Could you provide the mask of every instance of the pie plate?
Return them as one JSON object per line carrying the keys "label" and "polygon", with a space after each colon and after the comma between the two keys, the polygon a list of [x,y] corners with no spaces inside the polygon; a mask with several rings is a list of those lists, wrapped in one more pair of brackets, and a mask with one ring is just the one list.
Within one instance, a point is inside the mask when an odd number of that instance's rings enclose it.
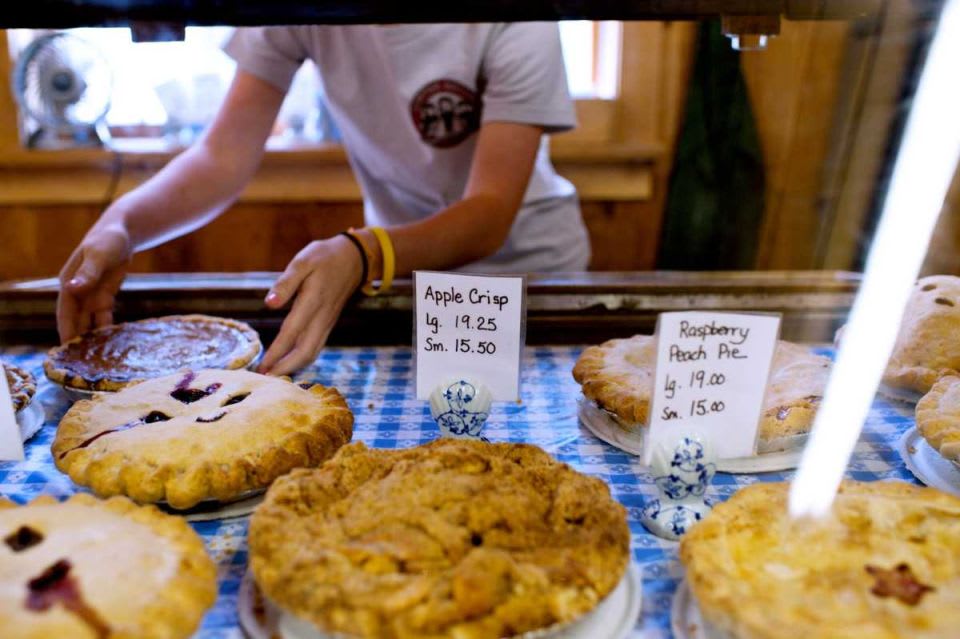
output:
{"label": "pie plate", "polygon": [[[581,395],[578,399],[578,413],[581,423],[598,438],[611,445],[634,455],[641,455],[643,448],[643,435],[638,432],[630,432],[619,426],[617,416],[601,408]],[[777,443],[788,447],[788,449],[749,457],[717,459],[717,471],[729,473],[756,473],[789,470],[797,467],[807,435],[780,438]]]}
{"label": "pie plate", "polygon": [[901,437],[898,443],[898,451],[905,464],[914,476],[924,484],[954,495],[960,497],[960,466],[956,463],[944,458],[934,449],[927,442],[915,427],[911,427]]}
{"label": "pie plate", "polygon": [[914,390],[890,386],[886,384],[880,384],[878,388],[878,394],[889,400],[912,406],[917,404],[924,394]]}
{"label": "pie plate", "polygon": [[671,628],[674,639],[732,639],[724,633],[713,628],[703,621],[698,605],[684,579],[679,584],[674,594],[671,609]]}
{"label": "pie plate", "polygon": [[16,421],[20,429],[21,436],[21,440],[25,442],[35,435],[42,427],[45,421],[45,412],[39,401],[33,401],[15,414]]}
{"label": "pie plate", "polygon": [[[67,397],[73,402],[81,400],[92,399],[98,396],[117,392],[119,391],[98,391],[86,389],[76,388],[61,384],[55,384],[62,388]],[[254,372],[261,361],[263,354],[262,346],[257,352],[257,354],[245,368]]]}
{"label": "pie plate", "polygon": [[[572,623],[518,635],[512,639],[625,639],[632,633],[641,610],[641,577],[638,569],[631,564],[618,585],[594,610]],[[273,639],[278,636],[282,639],[348,639],[342,635],[336,635],[320,632],[313,625],[279,609],[259,592],[248,569],[241,583],[238,598],[238,614],[241,627],[249,639]]]}
{"label": "pie plate", "polygon": [[263,500],[265,495],[265,488],[242,493],[234,500],[227,502],[212,500],[203,501],[191,508],[183,510],[174,509],[165,502],[158,502],[157,506],[166,513],[183,516],[186,520],[192,522],[222,520],[242,517],[250,515]]}

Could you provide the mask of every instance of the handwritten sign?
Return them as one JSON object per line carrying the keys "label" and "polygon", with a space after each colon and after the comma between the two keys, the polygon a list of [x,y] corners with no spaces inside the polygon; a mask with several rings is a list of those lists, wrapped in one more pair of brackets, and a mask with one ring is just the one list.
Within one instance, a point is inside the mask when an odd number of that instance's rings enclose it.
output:
{"label": "handwritten sign", "polygon": [[414,273],[416,366],[418,399],[427,399],[435,386],[454,376],[463,376],[484,384],[489,388],[494,399],[511,401],[519,398],[519,365],[523,341],[525,298],[525,277],[481,276],[419,271]]}
{"label": "handwritten sign", "polygon": [[780,317],[772,315],[694,312],[661,313],[658,322],[657,360],[647,442],[644,446],[644,462],[649,464],[655,447],[661,443],[670,446],[679,435],[693,433],[709,438],[720,460],[748,456],[755,454],[756,439],[763,398],[779,331]]}
{"label": "handwritten sign", "polygon": [[24,454],[20,431],[15,415],[6,378],[2,364],[0,364],[0,460],[11,461],[24,459]]}

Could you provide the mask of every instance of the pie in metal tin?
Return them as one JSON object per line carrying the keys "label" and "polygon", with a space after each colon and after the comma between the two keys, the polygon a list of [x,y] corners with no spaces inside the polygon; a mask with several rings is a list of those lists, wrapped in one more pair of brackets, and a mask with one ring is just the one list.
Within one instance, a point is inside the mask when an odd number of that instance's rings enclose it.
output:
{"label": "pie in metal tin", "polygon": [[[655,374],[657,343],[655,337],[638,335],[624,339],[615,339],[584,349],[573,370],[573,376],[582,387],[583,394],[609,415],[616,426],[630,432],[642,432],[648,419]],[[810,429],[829,377],[831,363],[828,358],[814,354],[803,346],[780,340],[775,350],[763,403],[758,438],[758,450],[762,453],[776,452],[801,443]]]}
{"label": "pie in metal tin", "polygon": [[629,563],[630,536],[624,508],[613,500],[604,481],[578,473],[534,446],[441,438],[427,445],[404,450],[372,450],[360,443],[350,444],[319,469],[297,470],[275,482],[251,519],[250,537],[251,569],[258,585],[271,602],[329,635],[350,637],[429,638],[497,638],[532,634],[575,620],[592,611],[620,583]]}
{"label": "pie in metal tin", "polygon": [[6,363],[0,364],[4,370],[6,381],[15,413],[19,412],[26,408],[31,402],[36,392],[36,383],[32,374],[24,369],[14,365]]}
{"label": "pie in metal tin", "polygon": [[180,315],[146,319],[98,328],[50,350],[43,367],[49,380],[68,388],[93,391],[116,391],[139,381],[161,377],[187,368],[196,370],[209,368],[238,369],[246,367],[260,354],[261,344],[258,334],[247,324],[234,320],[202,315]]}
{"label": "pie in metal tin", "polygon": [[337,390],[317,385],[303,387],[285,378],[262,375],[244,370],[205,370],[182,372],[138,383],[123,390],[74,403],[60,422],[52,448],[55,465],[80,485],[87,486],[100,496],[124,494],[141,503],[164,502],[176,509],[188,509],[206,500],[229,502],[267,487],[273,480],[295,468],[320,465],[352,437],[353,415]]}
{"label": "pie in metal tin", "polygon": [[843,482],[830,514],[822,521],[791,521],[787,511],[788,483],[759,483],[743,488],[717,507],[681,539],[680,558],[686,569],[687,581],[711,636],[727,639],[892,639],[899,636],[914,639],[946,639],[956,637],[960,622],[960,499],[936,490],[899,482]]}
{"label": "pie in metal tin", "polygon": [[45,495],[22,507],[0,498],[0,626],[4,639],[135,637],[145,639],[185,639],[192,635],[217,595],[216,568],[198,535],[181,518],[163,514],[154,507],[140,507],[122,496],[103,501],[86,494],[77,494],[63,503]]}

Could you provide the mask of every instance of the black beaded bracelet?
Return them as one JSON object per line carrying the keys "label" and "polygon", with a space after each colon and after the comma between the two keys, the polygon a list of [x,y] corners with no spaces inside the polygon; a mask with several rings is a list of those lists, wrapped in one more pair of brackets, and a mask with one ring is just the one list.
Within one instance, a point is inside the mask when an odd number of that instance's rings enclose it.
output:
{"label": "black beaded bracelet", "polygon": [[361,281],[358,288],[364,286],[367,281],[369,266],[366,252],[359,239],[351,233],[347,231],[344,231],[339,234],[345,237],[355,246],[359,253],[362,265]]}

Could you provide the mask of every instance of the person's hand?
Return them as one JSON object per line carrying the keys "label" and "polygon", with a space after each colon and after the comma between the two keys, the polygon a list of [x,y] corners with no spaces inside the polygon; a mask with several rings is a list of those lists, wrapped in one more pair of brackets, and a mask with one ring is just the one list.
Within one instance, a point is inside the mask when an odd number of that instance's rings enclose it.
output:
{"label": "person's hand", "polygon": [[113,313],[115,298],[125,276],[132,254],[131,242],[127,232],[120,226],[113,226],[91,230],[66,262],[59,275],[60,287],[57,302],[57,322],[60,339],[64,342],[91,329],[113,323]]}
{"label": "person's hand", "polygon": [[323,346],[345,303],[361,283],[361,260],[358,252],[346,237],[338,236],[327,240],[312,242],[297,254],[272,287],[265,300],[268,307],[278,309],[294,299],[291,310],[285,319],[277,336],[265,355],[258,369],[262,373],[286,375],[312,362]]}

